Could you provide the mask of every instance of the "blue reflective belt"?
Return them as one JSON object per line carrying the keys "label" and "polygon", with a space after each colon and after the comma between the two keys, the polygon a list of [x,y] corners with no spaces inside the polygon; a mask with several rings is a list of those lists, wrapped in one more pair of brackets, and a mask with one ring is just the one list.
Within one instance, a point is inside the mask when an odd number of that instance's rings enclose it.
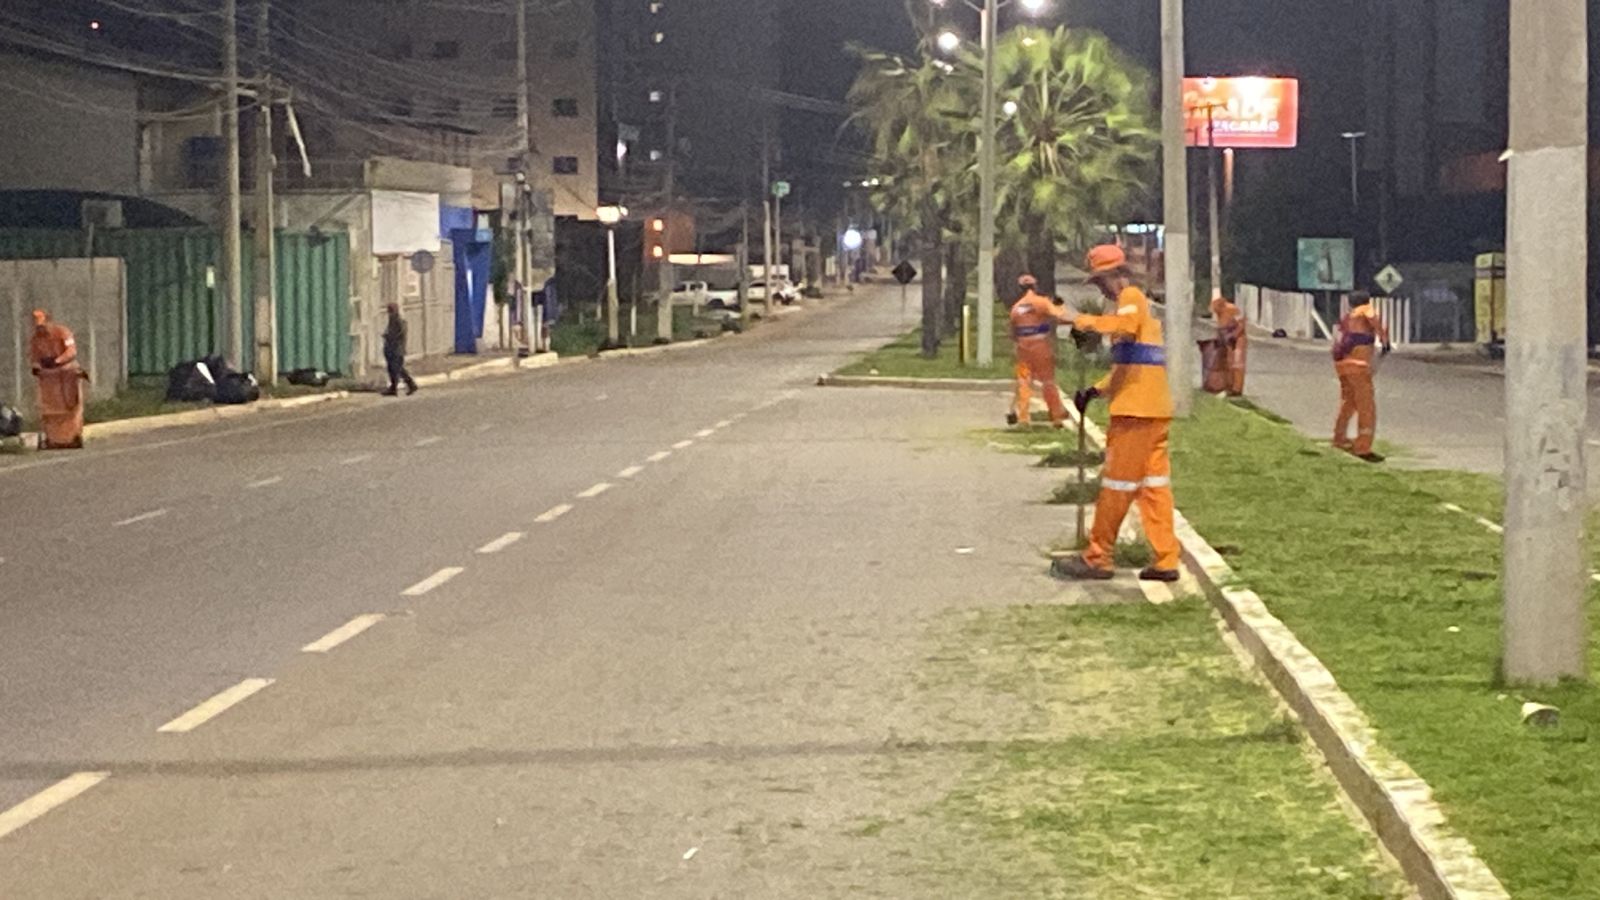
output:
{"label": "blue reflective belt", "polygon": [[1363,334],[1354,333],[1347,335],[1347,342],[1352,346],[1371,345],[1375,344],[1375,336],[1370,334]]}
{"label": "blue reflective belt", "polygon": [[1035,336],[1048,335],[1054,331],[1054,326],[1046,323],[1042,324],[1027,326],[1018,326],[1013,329],[1013,335],[1018,338]]}
{"label": "blue reflective belt", "polygon": [[1159,345],[1130,342],[1115,343],[1111,349],[1111,360],[1113,364],[1126,365],[1166,366],[1165,348]]}

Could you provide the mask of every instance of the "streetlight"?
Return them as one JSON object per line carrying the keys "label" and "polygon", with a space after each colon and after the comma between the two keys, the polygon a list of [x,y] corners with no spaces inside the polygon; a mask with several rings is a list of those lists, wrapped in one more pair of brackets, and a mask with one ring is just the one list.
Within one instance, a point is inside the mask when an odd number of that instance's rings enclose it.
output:
{"label": "streetlight", "polygon": [[608,339],[611,346],[615,347],[620,343],[618,283],[617,272],[616,236],[616,226],[629,215],[627,208],[619,205],[609,205],[596,208],[597,218],[607,229],[608,271],[606,288],[607,292],[607,319]]}
{"label": "streetlight", "polygon": [[[997,90],[995,64],[996,24],[999,10],[1012,0],[983,0],[982,6],[972,0],[962,1],[979,13],[983,70],[982,128],[979,138],[980,195],[979,199],[980,231],[979,239],[977,316],[978,320],[977,364],[987,366],[993,365],[994,341],[996,228],[995,198],[997,173],[995,148],[997,124]],[[939,35],[937,43],[944,52],[951,53],[959,44],[959,37],[947,30]],[[1041,12],[1048,6],[1048,0],[1016,0],[1024,11],[1032,15]],[[945,0],[929,0],[936,6],[945,6]]]}
{"label": "streetlight", "polygon": [[1349,142],[1351,168],[1350,173],[1350,182],[1352,209],[1359,214],[1358,171],[1358,142],[1368,135],[1364,130],[1355,132],[1345,132],[1341,134],[1341,138]]}

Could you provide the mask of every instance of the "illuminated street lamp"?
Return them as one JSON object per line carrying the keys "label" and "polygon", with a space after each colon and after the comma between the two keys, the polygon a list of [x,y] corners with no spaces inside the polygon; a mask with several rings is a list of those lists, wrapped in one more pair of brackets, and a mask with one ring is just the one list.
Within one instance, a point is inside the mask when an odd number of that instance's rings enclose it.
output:
{"label": "illuminated street lamp", "polygon": [[[980,219],[977,316],[978,321],[977,362],[979,366],[992,366],[994,355],[996,220],[995,202],[997,171],[995,148],[997,124],[997,92],[994,48],[996,41],[996,23],[999,10],[1012,0],[983,0],[981,6],[973,0],[962,0],[979,13],[983,70],[982,126],[979,138],[979,168],[980,180],[979,215]],[[949,30],[938,35],[937,44],[942,51],[950,54],[959,46],[960,38]],[[1026,13],[1037,14],[1047,9],[1049,0],[1016,0]],[[929,0],[936,6],[945,6],[945,0]]]}
{"label": "illuminated street lamp", "polygon": [[629,215],[627,208],[619,205],[600,206],[595,211],[598,219],[607,229],[608,271],[606,288],[607,292],[607,318],[608,338],[611,345],[616,346],[620,341],[616,240],[616,226]]}

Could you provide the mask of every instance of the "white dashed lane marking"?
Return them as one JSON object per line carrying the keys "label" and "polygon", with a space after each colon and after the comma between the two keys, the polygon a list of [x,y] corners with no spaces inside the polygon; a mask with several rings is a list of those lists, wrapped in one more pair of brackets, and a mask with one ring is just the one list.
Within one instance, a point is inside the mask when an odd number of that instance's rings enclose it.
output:
{"label": "white dashed lane marking", "polygon": [[487,555],[497,553],[525,537],[524,532],[509,532],[479,548],[476,552],[481,555]]}
{"label": "white dashed lane marking", "polygon": [[536,518],[535,521],[542,524],[552,522],[569,512],[574,508],[571,504],[561,504],[547,511]]}
{"label": "white dashed lane marking", "polygon": [[681,441],[680,441],[673,445],[673,449],[678,450],[684,449],[694,444],[694,440],[690,439],[686,439]]}
{"label": "white dashed lane marking", "polygon": [[326,653],[369,629],[384,619],[383,614],[369,614],[359,616],[319,639],[303,647],[301,651],[309,653]]}
{"label": "white dashed lane marking", "polygon": [[618,478],[629,479],[634,477],[643,471],[643,466],[633,465],[620,471],[617,476]]}
{"label": "white dashed lane marking", "polygon": [[246,484],[247,489],[259,489],[276,485],[280,483],[284,480],[282,476],[274,476]]}
{"label": "white dashed lane marking", "polygon": [[695,434],[696,438],[705,438],[710,436],[715,433],[715,428],[705,428]]}
{"label": "white dashed lane marking", "polygon": [[591,499],[599,496],[612,488],[612,484],[603,482],[595,485],[578,494],[578,499]]}
{"label": "white dashed lane marking", "polygon": [[666,459],[672,455],[672,451],[668,450],[669,451],[660,451],[648,457],[648,461],[652,463],[656,463]]}
{"label": "white dashed lane marking", "polygon": [[109,772],[77,772],[34,795],[21,803],[0,813],[0,839],[9,835],[77,797],[108,778]]}
{"label": "white dashed lane marking", "polygon": [[418,448],[431,446],[442,442],[443,438],[439,436],[429,436],[419,440],[413,445]]}
{"label": "white dashed lane marking", "polygon": [[402,592],[402,596],[413,597],[422,596],[443,585],[464,571],[462,567],[448,567],[442,569],[420,582],[408,588]]}
{"label": "white dashed lane marking", "polygon": [[369,461],[374,458],[373,454],[368,453],[354,456],[342,460],[340,464],[345,466],[354,465]]}
{"label": "white dashed lane marking", "polygon": [[159,518],[168,514],[169,510],[164,508],[148,512],[115,522],[113,527],[123,527]]}
{"label": "white dashed lane marking", "polygon": [[713,427],[718,430],[730,427],[734,422],[730,419],[726,419],[721,421],[720,421]]}
{"label": "white dashed lane marking", "polygon": [[208,699],[182,715],[158,728],[160,733],[185,733],[190,732],[274,683],[272,679],[250,678]]}

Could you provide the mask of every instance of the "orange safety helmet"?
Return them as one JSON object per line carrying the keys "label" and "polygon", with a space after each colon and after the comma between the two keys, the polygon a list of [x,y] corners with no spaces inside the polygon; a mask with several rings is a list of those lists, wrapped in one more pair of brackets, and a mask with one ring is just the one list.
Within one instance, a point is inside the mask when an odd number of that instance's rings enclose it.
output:
{"label": "orange safety helmet", "polygon": [[1125,268],[1127,264],[1126,256],[1124,252],[1119,246],[1112,244],[1094,246],[1089,252],[1087,258],[1088,277],[1092,278],[1120,270]]}
{"label": "orange safety helmet", "polygon": [[1018,286],[1025,288],[1032,288],[1037,287],[1038,283],[1036,278],[1030,274],[1024,274],[1018,278]]}

